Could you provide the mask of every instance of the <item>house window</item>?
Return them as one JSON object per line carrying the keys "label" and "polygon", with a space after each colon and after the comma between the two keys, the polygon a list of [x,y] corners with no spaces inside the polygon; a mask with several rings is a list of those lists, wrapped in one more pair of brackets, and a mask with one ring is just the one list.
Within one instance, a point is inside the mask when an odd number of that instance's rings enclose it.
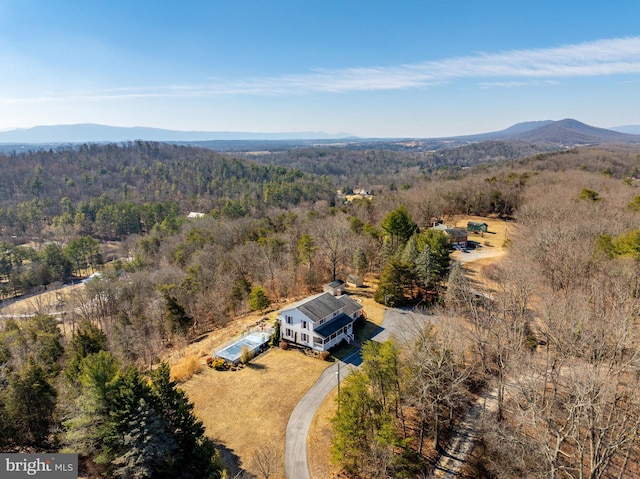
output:
{"label": "house window", "polygon": [[307,321],[304,321],[303,319],[302,324],[302,329],[307,329]]}
{"label": "house window", "polygon": [[285,336],[291,337],[293,336],[293,332],[292,329],[288,328],[286,328],[285,331]]}
{"label": "house window", "polygon": [[285,316],[287,324],[292,324],[293,322],[293,320],[291,316]]}
{"label": "house window", "polygon": [[303,333],[304,334],[301,334],[302,343],[303,342],[308,343],[308,335]]}

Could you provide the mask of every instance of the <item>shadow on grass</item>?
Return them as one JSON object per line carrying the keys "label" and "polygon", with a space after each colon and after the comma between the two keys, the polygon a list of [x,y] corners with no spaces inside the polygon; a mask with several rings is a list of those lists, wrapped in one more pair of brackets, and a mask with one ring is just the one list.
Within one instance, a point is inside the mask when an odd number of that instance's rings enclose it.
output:
{"label": "shadow on grass", "polygon": [[356,341],[361,342],[368,340],[380,333],[383,329],[382,327],[368,320],[365,320],[364,323],[356,323],[355,335]]}
{"label": "shadow on grass", "polygon": [[210,439],[213,444],[215,448],[219,453],[225,466],[229,471],[231,473],[231,477],[237,477],[241,472],[245,472],[241,469],[242,463],[240,459],[233,450],[227,447],[222,443],[214,441]]}
{"label": "shadow on grass", "polygon": [[332,352],[332,357],[340,361],[344,361],[355,352],[360,349],[360,343],[354,344],[347,344],[345,343],[335,348]]}
{"label": "shadow on grass", "polygon": [[361,365],[362,359],[359,353],[362,343],[377,335],[384,330],[383,328],[370,321],[365,320],[364,323],[360,323],[356,328],[355,333],[355,342],[351,344],[344,343],[340,345],[332,351],[332,358],[357,366]]}
{"label": "shadow on grass", "polygon": [[265,370],[269,368],[263,364],[249,362],[245,367],[246,367],[253,370]]}

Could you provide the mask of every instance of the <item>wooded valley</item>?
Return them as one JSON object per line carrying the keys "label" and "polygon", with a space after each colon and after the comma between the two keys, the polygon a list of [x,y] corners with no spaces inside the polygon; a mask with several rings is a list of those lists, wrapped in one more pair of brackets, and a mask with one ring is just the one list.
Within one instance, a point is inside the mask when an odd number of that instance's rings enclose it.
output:
{"label": "wooded valley", "polygon": [[[0,451],[79,451],[87,475],[117,477],[225,477],[224,464],[185,395],[170,378],[167,355],[252,310],[273,309],[320,290],[322,284],[354,273],[373,280],[375,301],[393,307],[427,305],[437,321],[421,330],[413,344],[364,343],[362,368],[345,380],[334,424],[333,456],[338,477],[429,477],[439,451],[469,407],[477,398],[495,396],[495,407],[478,419],[479,439],[465,467],[469,477],[631,478],[640,475],[640,345],[640,149],[628,146],[589,147],[550,152],[529,145],[494,141],[434,152],[412,152],[380,149],[304,148],[259,155],[217,153],[207,149],[145,142],[80,147],[0,156],[0,298],[4,303],[101,272],[101,276],[74,294],[62,306],[73,333],[64,336],[55,318],[36,310],[31,318],[0,318]],[[501,218],[513,225],[504,257],[475,271],[451,260],[448,238],[428,228],[438,219],[455,226],[457,214]],[[347,199],[345,189],[374,191],[372,195]],[[186,219],[190,211],[205,213],[202,217]]]}

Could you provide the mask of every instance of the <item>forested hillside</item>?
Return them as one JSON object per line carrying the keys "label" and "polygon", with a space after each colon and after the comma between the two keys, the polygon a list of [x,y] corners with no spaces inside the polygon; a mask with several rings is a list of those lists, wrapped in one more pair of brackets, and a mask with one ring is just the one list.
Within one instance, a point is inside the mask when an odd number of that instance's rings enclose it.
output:
{"label": "forested hillside", "polygon": [[146,232],[156,223],[177,212],[202,211],[226,217],[239,217],[258,213],[270,207],[288,208],[304,201],[333,200],[333,190],[328,180],[309,176],[295,170],[260,165],[203,149],[144,142],[137,142],[121,145],[82,145],[76,148],[57,151],[41,151],[0,156],[0,196],[2,203],[0,210],[0,231],[5,238],[12,236],[34,236],[34,231],[42,231],[49,227],[74,227],[104,239],[122,239],[128,234]]}
{"label": "forested hillside", "polygon": [[342,146],[288,149],[281,151],[261,152],[257,155],[248,155],[261,163],[295,168],[305,172],[334,177],[342,183],[357,184],[387,184],[390,176],[405,179],[420,172],[427,173],[443,168],[475,166],[485,163],[520,158],[542,152],[553,151],[558,146],[542,145],[513,141],[489,141],[467,144],[457,141],[427,142],[417,140],[391,143],[359,143]]}
{"label": "forested hillside", "polygon": [[[630,149],[579,149],[430,172],[419,166],[387,166],[396,153],[377,151],[345,152],[339,161],[329,149],[298,151],[301,163],[349,164],[350,160],[374,163],[400,186],[382,189],[372,198],[337,201],[331,179],[278,166],[265,166],[200,149],[149,143],[131,143],[2,157],[2,196],[0,276],[3,297],[16,296],[98,270],[103,274],[74,292],[63,305],[72,334],[63,336],[55,319],[39,313],[32,318],[3,319],[0,329],[0,446],[4,451],[72,449],[103,475],[125,477],[137,470],[132,451],[144,459],[145,477],[220,477],[221,464],[186,398],[170,380],[161,358],[246,313],[317,292],[323,283],[355,272],[378,283],[371,296],[384,305],[434,305],[440,323],[423,331],[414,345],[365,346],[365,367],[345,386],[335,431],[336,465],[357,477],[381,478],[428,471],[436,447],[447,438],[469,402],[497,390],[497,409],[485,421],[471,477],[585,477],[623,477],[637,458],[638,412],[638,261],[640,257],[638,151]],[[454,224],[458,214],[498,217],[518,225],[517,233],[508,238],[505,261],[472,273],[450,260],[448,242],[442,234],[427,230],[435,217]],[[120,239],[114,262],[99,257],[106,239]],[[337,181],[356,185],[357,178],[336,171]],[[187,210],[208,211],[204,217],[186,221]],[[158,460],[158,449],[171,450],[171,460]]]}

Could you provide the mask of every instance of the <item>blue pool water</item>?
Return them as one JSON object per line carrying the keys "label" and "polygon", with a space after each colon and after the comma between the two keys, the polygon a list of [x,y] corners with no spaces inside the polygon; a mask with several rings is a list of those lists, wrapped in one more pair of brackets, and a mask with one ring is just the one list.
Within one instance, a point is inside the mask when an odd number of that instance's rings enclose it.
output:
{"label": "blue pool water", "polygon": [[268,342],[270,338],[270,334],[257,332],[256,333],[252,333],[228,345],[222,349],[216,352],[216,356],[226,360],[227,361],[235,363],[239,362],[243,347],[247,347],[254,352],[260,348],[264,344]]}

